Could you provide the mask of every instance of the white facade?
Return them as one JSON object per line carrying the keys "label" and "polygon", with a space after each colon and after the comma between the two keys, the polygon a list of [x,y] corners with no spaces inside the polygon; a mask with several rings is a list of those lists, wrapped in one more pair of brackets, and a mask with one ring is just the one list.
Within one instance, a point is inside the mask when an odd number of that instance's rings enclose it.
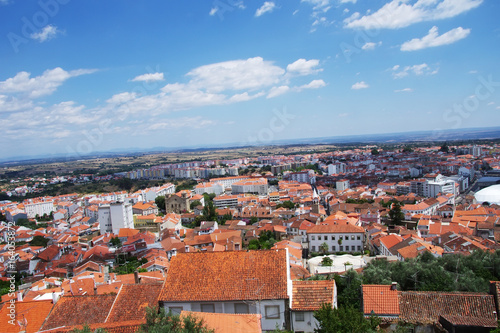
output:
{"label": "white facade", "polygon": [[41,217],[46,214],[48,215],[55,210],[54,206],[53,201],[37,201],[35,202],[26,202],[24,203],[25,211],[27,215],[28,218],[35,218],[37,214],[40,218]]}
{"label": "white facade", "polygon": [[336,182],[336,189],[339,191],[343,191],[350,188],[349,180],[341,180]]}
{"label": "white facade", "polygon": [[[364,232],[356,233],[312,233],[308,232],[308,237],[309,247],[310,251],[315,252],[320,252],[320,246],[325,242],[328,246],[328,252],[362,252],[364,243]],[[341,241],[339,244],[339,239]]]}
{"label": "white facade", "polygon": [[133,219],[132,204],[128,203],[111,203],[113,204],[100,206],[98,212],[98,220],[100,227],[101,233],[107,232],[111,232],[115,234],[119,234],[119,229],[124,228],[134,228]]}
{"label": "white facade", "polygon": [[267,180],[263,178],[259,178],[257,179],[252,179],[239,182],[231,185],[232,193],[236,194],[241,193],[252,193],[260,195],[268,195],[268,187]]}
{"label": "white facade", "polygon": [[276,327],[277,324],[279,328],[284,328],[285,322],[285,315],[289,313],[285,300],[243,300],[241,301],[209,302],[163,302],[163,306],[166,312],[170,311],[175,314],[177,314],[181,311],[191,311],[202,312],[221,313],[234,314],[238,313],[257,314],[263,315],[261,319],[262,331],[273,331]]}

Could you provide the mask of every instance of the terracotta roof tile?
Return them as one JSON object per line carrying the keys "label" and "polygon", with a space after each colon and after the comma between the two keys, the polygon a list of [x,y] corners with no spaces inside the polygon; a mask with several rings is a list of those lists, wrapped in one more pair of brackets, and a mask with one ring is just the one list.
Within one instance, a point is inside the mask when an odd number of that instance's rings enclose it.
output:
{"label": "terracotta roof tile", "polygon": [[23,321],[27,323],[25,330],[28,333],[37,332],[40,328],[53,306],[52,300],[45,300],[43,301],[31,301],[15,302],[15,310],[16,312],[15,325],[9,324],[10,317],[8,316],[11,310],[7,307],[11,304],[10,302],[4,303],[0,311],[0,329],[2,333],[17,333],[21,331],[21,328],[18,323]]}
{"label": "terracotta roof tile", "polygon": [[[273,250],[196,253],[181,253],[172,258],[165,285],[159,300],[166,302],[185,301],[212,301],[235,300],[280,299],[287,299],[287,255],[284,249]],[[228,277],[233,277],[229,284]]]}
{"label": "terracotta roof tile", "polygon": [[335,280],[324,280],[322,281],[294,281],[292,289],[292,310],[303,311],[312,311],[320,309],[323,303],[327,303],[334,304],[335,292]]}
{"label": "terracotta roof tile", "polygon": [[134,284],[132,285],[123,285],[117,296],[107,319],[106,322],[117,322],[129,320],[140,320],[145,319],[146,312],[145,311],[146,307],[154,307],[158,305],[158,298],[163,286],[162,284]]}
{"label": "terracotta roof tile", "polygon": [[362,285],[363,309],[364,314],[368,315],[372,313],[372,311],[379,316],[398,316],[400,311],[399,305],[398,290],[391,290],[391,285]]}
{"label": "terracotta roof tile", "polygon": [[261,323],[261,315],[257,314],[236,314],[214,313],[195,312],[187,311],[181,311],[181,318],[190,315],[198,319],[202,319],[207,328],[212,329],[218,333],[233,333],[235,332],[258,333],[262,332]]}
{"label": "terracotta roof tile", "polygon": [[68,326],[89,324],[100,323],[104,322],[108,314],[115,299],[116,295],[102,295],[92,296],[64,296],[59,299],[47,319],[43,326],[44,330],[50,329],[63,326]]}
{"label": "terracotta roof tile", "polygon": [[408,322],[421,323],[432,323],[437,322],[440,316],[459,316],[481,318],[484,320],[496,320],[495,305],[493,296],[481,293],[456,293],[434,292],[402,292],[399,303],[400,309],[400,318]]}

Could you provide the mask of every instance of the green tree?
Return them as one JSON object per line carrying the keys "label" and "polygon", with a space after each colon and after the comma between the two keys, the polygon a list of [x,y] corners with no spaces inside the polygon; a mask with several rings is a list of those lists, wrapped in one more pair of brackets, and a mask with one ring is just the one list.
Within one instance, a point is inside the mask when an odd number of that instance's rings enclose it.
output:
{"label": "green tree", "polygon": [[106,330],[100,328],[93,330],[87,325],[84,325],[82,329],[78,329],[76,328],[69,332],[72,333],[106,333]]}
{"label": "green tree", "polygon": [[190,203],[190,209],[192,210],[196,207],[201,205],[201,202],[198,200],[196,200]]}
{"label": "green tree", "polygon": [[450,152],[449,151],[449,147],[447,143],[448,142],[444,142],[442,146],[440,147],[439,151],[446,153]]}
{"label": "green tree", "polygon": [[391,223],[395,225],[399,225],[403,223],[404,219],[404,214],[401,209],[401,205],[399,202],[395,201],[392,205],[392,207],[389,212],[389,218]]}
{"label": "green tree", "polygon": [[380,322],[377,316],[366,319],[362,313],[354,307],[349,305],[345,306],[345,304],[334,309],[331,304],[326,303],[318,310],[314,312],[314,316],[317,321],[319,327],[314,330],[315,333],[362,333],[375,332]]}
{"label": "green tree", "polygon": [[379,155],[379,151],[375,148],[374,148],[371,150],[371,154],[374,155]]}
{"label": "green tree", "polygon": [[325,242],[323,242],[319,247],[319,248],[323,255],[327,253],[329,249],[328,244]]}
{"label": "green tree", "polygon": [[110,239],[110,243],[115,247],[121,247],[122,244],[120,239],[118,238],[120,237],[114,237]]}
{"label": "green tree", "polygon": [[163,308],[158,312],[153,308],[146,308],[146,323],[142,325],[137,332],[140,333],[213,333],[214,331],[206,327],[202,319],[199,319],[194,316],[190,315],[180,318],[180,316],[165,312]]}
{"label": "green tree", "polygon": [[321,262],[321,266],[328,267],[333,265],[333,261],[330,257],[327,256],[323,257],[323,258]]}
{"label": "green tree", "polygon": [[33,237],[32,241],[31,241],[28,243],[32,246],[39,246],[46,247],[48,242],[49,242],[49,239],[44,238],[43,236],[37,235]]}
{"label": "green tree", "polygon": [[252,216],[250,219],[250,224],[254,224],[258,222],[258,218],[256,216]]}
{"label": "green tree", "polygon": [[164,211],[166,209],[165,202],[165,196],[159,196],[155,198],[155,202],[157,207],[162,211]]}

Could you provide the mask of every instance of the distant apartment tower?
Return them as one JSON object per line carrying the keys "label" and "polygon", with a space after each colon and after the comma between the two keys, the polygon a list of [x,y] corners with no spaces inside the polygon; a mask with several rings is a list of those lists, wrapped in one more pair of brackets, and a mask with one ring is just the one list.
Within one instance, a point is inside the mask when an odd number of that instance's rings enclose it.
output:
{"label": "distant apartment tower", "polygon": [[472,155],[476,158],[481,156],[482,154],[482,148],[483,147],[479,146],[474,145],[472,148]]}
{"label": "distant apartment tower", "polygon": [[336,182],[336,189],[339,191],[343,191],[349,189],[350,185],[349,180],[345,179],[343,179]]}
{"label": "distant apartment tower", "polygon": [[316,183],[316,178],[315,174],[313,170],[303,170],[305,171],[293,172],[288,174],[287,177],[289,180],[294,181],[305,183],[314,184]]}
{"label": "distant apartment tower", "polygon": [[100,225],[101,233],[110,232],[117,234],[121,228],[134,228],[133,217],[132,204],[120,202],[116,202],[108,205],[104,205],[99,207],[98,212],[98,221]]}
{"label": "distant apartment tower", "polygon": [[284,171],[292,169],[291,168],[291,164],[283,164],[281,165],[275,165],[271,166],[271,172],[274,174],[272,175],[282,174]]}
{"label": "distant apartment tower", "polygon": [[343,173],[347,172],[346,171],[346,164],[344,163],[336,163],[328,165],[328,174],[331,175]]}

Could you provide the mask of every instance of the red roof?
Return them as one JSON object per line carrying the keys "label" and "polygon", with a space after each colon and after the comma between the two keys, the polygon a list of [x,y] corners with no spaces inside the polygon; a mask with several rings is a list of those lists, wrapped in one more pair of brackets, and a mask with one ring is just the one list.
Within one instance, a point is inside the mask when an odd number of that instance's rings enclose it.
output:
{"label": "red roof", "polygon": [[64,296],[59,299],[53,309],[43,326],[44,330],[50,329],[63,326],[68,326],[101,323],[105,321],[116,296],[114,295],[101,295],[95,296],[91,295],[89,296]]}
{"label": "red roof", "polygon": [[8,316],[10,312],[9,305],[12,303],[8,302],[4,303],[2,308],[0,311],[0,325],[2,333],[17,333],[22,331],[17,321],[27,323],[25,329],[26,333],[37,332],[40,328],[53,306],[51,299],[43,301],[32,301],[14,302],[16,315],[15,324],[13,325],[9,323],[10,317]]}
{"label": "red roof", "polygon": [[257,333],[262,332],[261,321],[261,315],[257,314],[238,314],[216,313],[195,312],[187,311],[181,311],[181,318],[191,316],[197,319],[201,319],[206,327],[213,330],[218,333],[232,333],[236,332]]}
{"label": "red roof", "polygon": [[368,315],[373,313],[379,316],[398,316],[400,311],[399,304],[398,290],[391,290],[391,285],[362,285],[363,309],[364,314]]}
{"label": "red roof", "polygon": [[113,305],[106,322],[119,322],[129,320],[140,320],[145,319],[147,307],[156,307],[158,304],[158,298],[163,286],[162,284],[135,284],[131,285],[123,285],[117,296],[116,300]]}
{"label": "red roof", "polygon": [[334,305],[335,295],[335,280],[322,280],[320,281],[294,281],[292,291],[292,310],[303,311],[314,311],[320,309],[323,303],[329,303]]}
{"label": "red roof", "polygon": [[[164,288],[160,297],[160,301],[169,302],[194,301],[218,301],[272,299],[287,299],[287,268],[286,251],[282,249],[274,250],[195,253],[181,253],[172,258]],[[231,281],[227,280],[232,277]]]}

